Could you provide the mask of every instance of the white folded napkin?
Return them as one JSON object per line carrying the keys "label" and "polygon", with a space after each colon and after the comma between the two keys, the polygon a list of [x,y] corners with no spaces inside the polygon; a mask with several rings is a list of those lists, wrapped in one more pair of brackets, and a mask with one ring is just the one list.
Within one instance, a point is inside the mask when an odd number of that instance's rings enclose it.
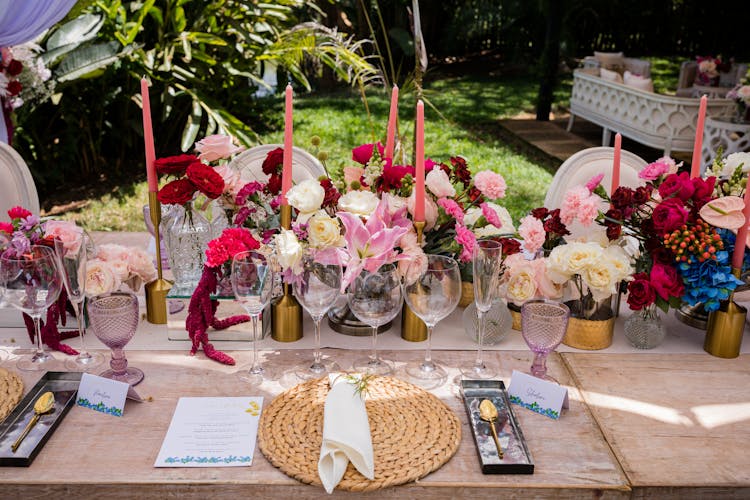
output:
{"label": "white folded napkin", "polygon": [[371,435],[364,401],[354,385],[342,373],[329,374],[330,390],[325,402],[324,411],[323,437],[318,468],[320,478],[326,491],[330,494],[341,480],[350,460],[362,475],[371,480],[374,479],[374,462]]}

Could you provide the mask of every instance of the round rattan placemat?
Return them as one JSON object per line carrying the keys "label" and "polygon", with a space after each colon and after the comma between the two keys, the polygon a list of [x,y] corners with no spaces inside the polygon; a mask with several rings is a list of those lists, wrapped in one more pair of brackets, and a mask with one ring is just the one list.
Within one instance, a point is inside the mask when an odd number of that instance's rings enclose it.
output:
{"label": "round rattan placemat", "polygon": [[16,406],[21,399],[23,392],[23,382],[16,374],[3,368],[0,368],[0,421],[4,419]]}
{"label": "round rattan placemat", "polygon": [[[352,491],[368,491],[411,482],[436,470],[448,461],[457,450],[461,437],[461,423],[452,411],[434,395],[409,383],[389,377],[374,377],[369,383],[366,405],[371,431],[374,455],[375,477],[372,481],[361,475],[350,463],[337,489]],[[259,427],[259,448],[269,461],[286,474],[304,483],[320,485],[318,466],[322,438],[324,402],[329,389],[327,377],[299,384],[279,395],[263,410]]]}

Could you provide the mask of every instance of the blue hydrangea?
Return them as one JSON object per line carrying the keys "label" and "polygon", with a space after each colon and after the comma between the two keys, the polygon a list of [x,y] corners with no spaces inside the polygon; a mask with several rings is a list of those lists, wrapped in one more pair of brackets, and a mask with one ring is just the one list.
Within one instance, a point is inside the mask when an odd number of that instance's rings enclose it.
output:
{"label": "blue hydrangea", "polygon": [[728,299],[732,291],[743,282],[736,278],[732,273],[728,250],[723,250],[716,253],[716,260],[707,260],[703,262],[696,261],[679,263],[678,267],[685,286],[685,293],[682,300],[692,306],[702,302],[707,312],[718,310],[721,300]]}

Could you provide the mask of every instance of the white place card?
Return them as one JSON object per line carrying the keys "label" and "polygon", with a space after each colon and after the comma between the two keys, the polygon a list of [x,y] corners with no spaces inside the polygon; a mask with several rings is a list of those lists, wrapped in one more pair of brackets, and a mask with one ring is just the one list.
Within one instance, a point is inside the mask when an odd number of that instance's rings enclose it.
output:
{"label": "white place card", "polygon": [[82,376],[77,395],[76,404],[80,406],[118,417],[123,415],[124,407],[126,398],[130,385],[124,382],[114,380],[86,373],[85,372]]}
{"label": "white place card", "polygon": [[554,419],[559,419],[561,410],[569,407],[567,389],[554,382],[545,380],[514,370],[512,374],[511,382],[508,391],[509,398],[511,402],[518,405]]}
{"label": "white place card", "polygon": [[262,397],[183,397],[179,399],[154,467],[213,467],[250,466],[252,462],[263,399]]}

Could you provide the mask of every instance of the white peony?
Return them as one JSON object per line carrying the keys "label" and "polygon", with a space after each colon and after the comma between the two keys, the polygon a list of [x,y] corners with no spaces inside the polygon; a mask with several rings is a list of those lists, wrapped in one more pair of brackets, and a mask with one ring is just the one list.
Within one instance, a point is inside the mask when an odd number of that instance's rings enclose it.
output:
{"label": "white peony", "polygon": [[429,172],[427,174],[425,178],[425,185],[437,198],[450,197],[455,196],[456,192],[447,175],[444,170],[436,166]]}
{"label": "white peony", "polygon": [[307,179],[289,189],[286,196],[290,205],[298,210],[301,214],[305,214],[309,215],[320,209],[325,197],[325,190],[316,179]]}
{"label": "white peony", "polygon": [[370,216],[375,210],[379,201],[377,195],[369,191],[365,191],[353,190],[355,191],[350,191],[340,197],[338,204],[339,209],[365,218]]}
{"label": "white peony", "polygon": [[309,243],[313,248],[325,248],[329,247],[342,246],[344,241],[341,232],[341,228],[338,219],[330,217],[325,211],[320,210],[309,218],[307,230]]}
{"label": "white peony", "polygon": [[121,281],[116,272],[109,263],[98,259],[92,259],[86,263],[85,288],[85,292],[88,297],[112,292],[120,288]]}
{"label": "white peony", "polygon": [[300,274],[302,270],[301,262],[303,255],[303,248],[293,231],[281,228],[281,232],[275,236],[276,250],[278,261],[284,271],[291,270],[293,274]]}

